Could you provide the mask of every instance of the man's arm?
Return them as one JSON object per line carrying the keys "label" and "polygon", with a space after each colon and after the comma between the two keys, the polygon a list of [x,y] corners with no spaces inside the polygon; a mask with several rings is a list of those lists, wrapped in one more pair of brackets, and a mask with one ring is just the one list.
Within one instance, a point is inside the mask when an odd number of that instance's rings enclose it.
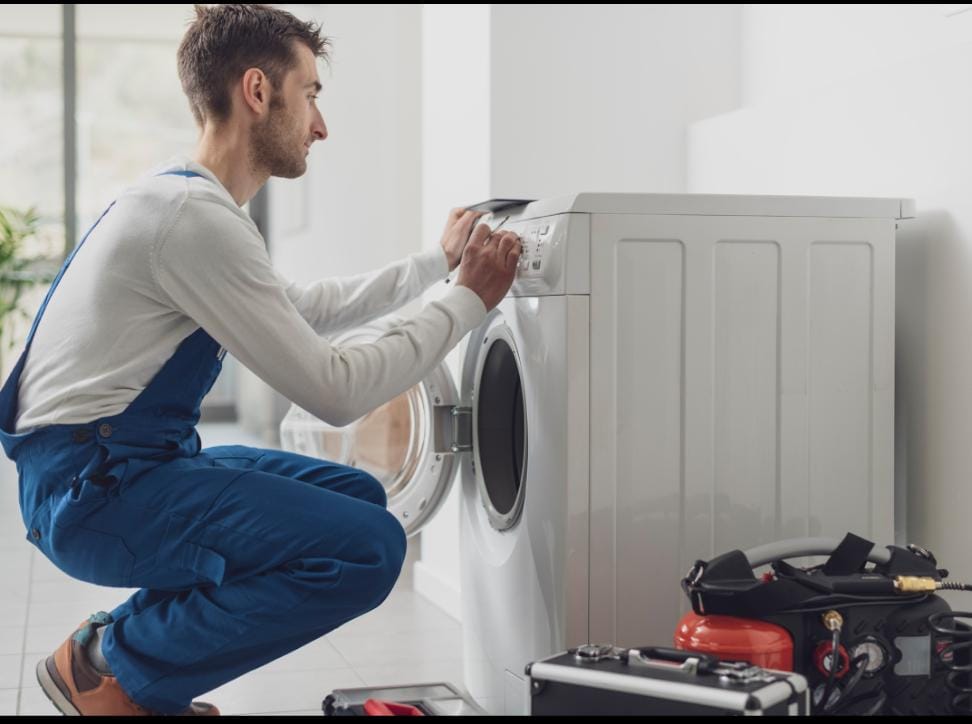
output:
{"label": "man's arm", "polygon": [[170,230],[157,244],[153,270],[159,289],[174,307],[194,320],[241,362],[281,394],[322,419],[336,425],[347,424],[411,387],[429,373],[465,334],[484,320],[486,309],[481,297],[467,287],[457,285],[441,299],[427,305],[421,312],[372,343],[336,347],[318,335],[298,311],[288,295],[286,286],[273,268],[261,239],[228,210],[213,204],[198,204],[188,199]]}
{"label": "man's arm", "polygon": [[376,272],[338,279],[323,279],[304,289],[291,282],[285,282],[288,297],[307,322],[320,334],[329,334],[361,324],[386,314],[409,302],[457,267],[474,225],[483,214],[455,207],[450,211],[439,245],[433,250],[409,256]]}
{"label": "man's arm", "polygon": [[286,289],[286,295],[303,318],[319,334],[331,334],[360,325],[391,312],[416,298],[433,284],[444,279],[449,270],[444,251],[439,247],[433,250],[411,255],[377,271],[348,277],[323,279],[305,287],[280,279]]}

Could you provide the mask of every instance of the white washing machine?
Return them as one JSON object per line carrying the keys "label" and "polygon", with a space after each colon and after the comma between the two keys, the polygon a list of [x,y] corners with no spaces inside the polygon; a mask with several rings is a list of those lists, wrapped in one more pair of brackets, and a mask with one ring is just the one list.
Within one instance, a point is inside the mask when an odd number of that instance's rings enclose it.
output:
{"label": "white washing machine", "polygon": [[[295,408],[280,427],[283,447],[366,468],[386,483],[390,508],[413,534],[437,511],[457,473],[461,480],[461,590],[465,687],[493,713],[527,713],[526,663],[584,642],[669,646],[677,619],[688,607],[678,582],[696,559],[783,538],[856,534],[878,541],[894,541],[893,439],[894,241],[898,220],[914,216],[911,201],[893,199],[587,193],[532,202],[484,217],[488,223],[518,232],[525,248],[511,292],[468,339],[458,391],[444,365],[410,391],[346,428],[331,428]],[[393,322],[386,320],[343,336],[346,341],[371,339]]]}

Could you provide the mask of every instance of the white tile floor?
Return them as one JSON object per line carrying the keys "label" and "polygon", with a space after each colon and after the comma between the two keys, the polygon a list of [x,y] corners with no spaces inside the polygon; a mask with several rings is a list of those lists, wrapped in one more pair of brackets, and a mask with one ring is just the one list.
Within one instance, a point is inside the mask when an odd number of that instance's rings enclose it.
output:
{"label": "white tile floor", "polygon": [[[458,622],[411,589],[411,577],[406,571],[390,596],[379,608],[343,626],[327,636],[220,687],[201,698],[216,703],[224,714],[298,714],[321,715],[321,701],[333,688],[388,685],[445,680],[462,687],[461,636]],[[57,713],[35,682],[34,668],[38,660],[50,654],[84,618],[96,610],[109,610],[132,591],[95,586],[74,580],[57,569],[26,540],[17,500],[17,478],[14,464],[0,454],[0,488],[4,491],[0,514],[0,715],[40,715]],[[204,446],[234,443],[262,446],[231,424],[208,424],[198,426]]]}

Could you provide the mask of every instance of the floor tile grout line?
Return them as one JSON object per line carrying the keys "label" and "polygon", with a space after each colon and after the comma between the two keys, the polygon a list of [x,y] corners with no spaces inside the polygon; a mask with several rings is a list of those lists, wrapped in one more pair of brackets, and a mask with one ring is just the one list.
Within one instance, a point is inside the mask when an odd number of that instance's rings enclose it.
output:
{"label": "floor tile grout line", "polygon": [[29,628],[33,577],[36,549],[32,548],[30,552],[30,562],[28,567],[27,586],[27,602],[24,621],[24,629],[22,638],[21,653],[21,662],[18,683],[16,707],[17,715],[20,715],[24,680],[24,670],[26,662],[26,644]]}
{"label": "floor tile grout line", "polygon": [[345,661],[346,667],[353,670],[353,668],[348,660],[340,650],[334,642],[327,638],[327,635],[325,635],[325,639],[330,647],[338,654],[342,661]]}

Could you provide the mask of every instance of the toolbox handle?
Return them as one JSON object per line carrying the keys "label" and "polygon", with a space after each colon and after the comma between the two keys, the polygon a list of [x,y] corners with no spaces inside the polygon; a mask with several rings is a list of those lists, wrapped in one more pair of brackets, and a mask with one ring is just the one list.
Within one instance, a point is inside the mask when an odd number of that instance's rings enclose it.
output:
{"label": "toolbox handle", "polygon": [[709,654],[663,647],[644,647],[628,651],[628,663],[666,669],[673,668],[670,663],[659,663],[663,662],[674,662],[680,664],[679,669],[691,674],[711,672],[719,665],[719,658]]}

